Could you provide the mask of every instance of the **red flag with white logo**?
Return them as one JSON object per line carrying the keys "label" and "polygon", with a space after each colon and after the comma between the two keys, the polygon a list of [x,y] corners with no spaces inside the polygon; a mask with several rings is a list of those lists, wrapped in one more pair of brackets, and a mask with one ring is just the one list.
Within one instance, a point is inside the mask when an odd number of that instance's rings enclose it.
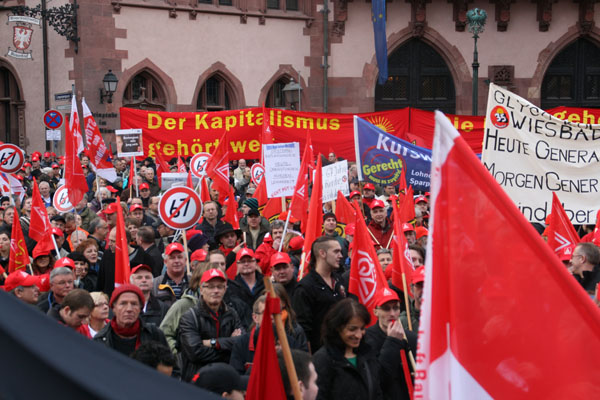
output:
{"label": "red flag with white logo", "polygon": [[575,230],[562,205],[555,192],[553,194],[552,209],[547,234],[547,242],[551,249],[558,253],[568,246],[575,245],[580,241],[580,239]]}
{"label": "red flag with white logo", "polygon": [[69,122],[66,127],[65,144],[65,185],[68,191],[69,200],[74,207],[81,201],[88,188],[86,181],[78,155],[83,149],[83,143],[81,135],[80,123],[77,109],[75,95],[72,100],[71,112]]}
{"label": "red flag with white logo", "polygon": [[108,151],[98,126],[91,112],[86,103],[84,98],[82,98],[82,106],[87,147],[84,151],[89,158],[91,166],[99,177],[101,177],[113,183],[117,178],[116,171],[111,161],[109,160],[111,156]]}
{"label": "red flag with white logo", "polygon": [[221,138],[215,151],[207,161],[206,163],[205,170],[208,176],[212,181],[212,187],[219,192],[219,203],[221,203],[229,193],[229,153],[227,147],[227,136],[226,131]]}
{"label": "red flag with white logo", "polygon": [[34,177],[34,183],[32,191],[32,201],[30,217],[30,224],[28,233],[30,238],[38,242],[42,240],[49,233],[51,226],[45,205],[41,197],[36,179]]}
{"label": "red flag with white logo", "polygon": [[186,173],[187,171],[185,164],[180,156],[178,156],[177,159],[177,168],[179,173]]}
{"label": "red flag with white logo", "polygon": [[125,224],[123,212],[119,197],[117,197],[117,212],[115,254],[115,287],[129,283],[130,270],[129,253],[127,239],[125,229]]}
{"label": "red flag with white logo", "polygon": [[423,299],[421,312],[415,388],[415,398],[432,399],[596,399],[600,391],[600,311],[502,189],[445,116],[437,111],[431,170],[431,213]]}
{"label": "red flag with white logo", "polygon": [[26,244],[18,214],[15,212],[13,219],[11,235],[8,270],[9,274],[21,269],[25,270],[26,267],[30,262]]}

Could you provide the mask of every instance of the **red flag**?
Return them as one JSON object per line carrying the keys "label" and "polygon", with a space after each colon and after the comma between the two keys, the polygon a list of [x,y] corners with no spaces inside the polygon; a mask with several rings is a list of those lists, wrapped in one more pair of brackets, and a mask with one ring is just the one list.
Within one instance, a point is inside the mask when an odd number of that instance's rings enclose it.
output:
{"label": "red flag", "polygon": [[[309,214],[306,226],[305,237],[303,252],[306,260],[310,260],[310,253],[313,242],[320,236],[322,231],[323,213],[322,190],[322,159],[319,154],[309,207]],[[302,279],[308,272],[308,269],[305,264],[299,272],[298,280]]]}
{"label": "red flag", "polygon": [[88,189],[86,181],[78,155],[78,149],[80,145],[83,150],[80,125],[77,109],[75,96],[73,96],[72,101],[71,114],[69,119],[69,123],[66,127],[65,144],[65,184],[71,204],[75,206],[79,203]]}
{"label": "red flag", "polygon": [[170,169],[167,163],[159,152],[155,152],[155,156],[156,172],[157,178],[161,186],[162,184],[162,179],[161,181],[162,173],[166,172],[170,172]]}
{"label": "red flag", "polygon": [[315,168],[315,163],[314,150],[311,139],[310,132],[307,131],[307,141],[305,146],[306,146],[305,150],[308,149],[308,150],[306,154],[307,156],[309,172],[308,171],[309,180],[312,180],[313,176],[313,172]]}
{"label": "red flag", "polygon": [[406,191],[399,215],[401,224],[402,223],[406,222],[411,223],[416,219],[415,213],[415,209],[412,184]]}
{"label": "red flag", "polygon": [[128,245],[125,230],[125,222],[119,196],[117,198],[117,215],[115,253],[115,287],[120,285],[129,283],[130,269]]}
{"label": "red flag", "polygon": [[187,176],[186,184],[189,188],[194,189],[193,181],[192,179],[192,175],[191,171],[188,171]]}
{"label": "red flag", "polygon": [[[264,144],[272,144],[274,140],[273,139],[272,133],[270,125],[268,121],[268,112],[263,103],[262,109],[263,117],[262,121],[263,121],[262,127],[261,138],[261,149],[263,149]],[[261,150],[261,160],[261,164],[264,165],[264,151]]]}
{"label": "red flag", "polygon": [[308,183],[308,171],[307,171],[309,159],[308,158],[308,146],[306,146],[302,160],[290,206],[289,212],[291,213],[291,216],[301,221],[301,226],[306,228],[307,212],[309,208]]}
{"label": "red flag", "polygon": [[593,233],[591,242],[597,245],[600,245],[600,209],[597,213],[596,224]]}
{"label": "red flag", "polygon": [[597,307],[489,173],[443,113],[435,112],[436,124],[432,157],[430,239],[428,245],[424,293],[421,312],[415,388],[415,398],[436,399],[489,399],[597,398],[600,391],[600,314]]}
{"label": "red flag", "polygon": [[265,208],[266,205],[268,200],[269,200],[267,196],[266,181],[263,176],[263,178],[257,187],[253,196],[252,197],[256,199],[258,202],[260,211]]}
{"label": "red flag", "polygon": [[240,229],[239,222],[238,212],[237,207],[238,206],[233,189],[231,187],[226,202],[227,207],[226,212],[222,220],[231,224],[234,229]]}
{"label": "red flag", "polygon": [[[15,212],[13,219],[11,235],[8,271],[9,274],[21,269],[25,269],[30,262],[30,261],[20,221],[18,214]],[[48,231],[47,236],[52,235]]]}
{"label": "red flag", "polygon": [[391,278],[393,285],[400,289],[404,290],[404,284],[402,278],[402,273],[404,273],[407,293],[412,296],[410,288],[411,277],[414,270],[414,266],[411,258],[407,240],[402,229],[402,224],[399,209],[397,205],[397,199],[395,197],[390,197],[393,209],[393,218],[394,240],[392,241],[393,251],[393,263],[386,269],[385,273],[387,278]]}
{"label": "red flag", "polygon": [[572,224],[555,192],[553,193],[552,209],[548,229],[547,242],[552,250],[558,253],[564,248],[571,245],[576,245],[580,240]]}
{"label": "red flag", "polygon": [[262,215],[270,222],[278,218],[283,211],[281,198],[270,198],[267,202],[262,211]]}
{"label": "red flag", "polygon": [[200,194],[201,200],[203,204],[208,201],[209,201],[213,200],[211,198],[209,189],[206,176],[201,179],[201,190]]}
{"label": "red flag", "polygon": [[51,226],[45,205],[41,197],[36,179],[34,177],[34,183],[32,193],[32,201],[30,221],[29,232],[29,237],[38,242],[44,238],[50,230]]}
{"label": "red flag", "polygon": [[[350,269],[349,292],[357,296],[360,303],[364,305],[372,315],[372,323],[376,322],[377,318],[373,314],[373,310],[381,291],[389,288],[382,269],[377,257],[373,243],[368,233],[366,224],[364,219],[359,212],[355,220],[355,233],[353,241],[353,249]],[[358,203],[355,203],[358,209]]]}
{"label": "red flag", "polygon": [[113,183],[117,178],[116,170],[109,158],[113,155],[109,154],[102,136],[93,116],[86,103],[84,98],[82,98],[82,105],[87,147],[84,151],[88,156],[90,161],[90,164],[98,176],[103,178]]}
{"label": "red flag", "polygon": [[186,166],[185,165],[181,157],[179,155],[177,158],[177,168],[179,173],[183,173],[187,172]]}
{"label": "red flag", "polygon": [[261,327],[255,353],[251,372],[246,393],[246,400],[285,400],[286,396],[275,348],[275,340],[272,325],[272,314],[276,314],[280,313],[280,305],[278,297],[273,299],[268,291],[261,323]]}
{"label": "red flag", "polygon": [[337,195],[335,215],[338,222],[341,222],[347,225],[348,224],[353,223],[356,217],[356,211],[349,202],[344,196],[341,191],[338,191]]}
{"label": "red flag", "polygon": [[206,162],[205,170],[209,178],[213,180],[212,187],[219,192],[219,202],[222,203],[229,191],[229,162],[228,157],[229,155],[227,147],[227,135],[225,131],[220,140],[216,150]]}

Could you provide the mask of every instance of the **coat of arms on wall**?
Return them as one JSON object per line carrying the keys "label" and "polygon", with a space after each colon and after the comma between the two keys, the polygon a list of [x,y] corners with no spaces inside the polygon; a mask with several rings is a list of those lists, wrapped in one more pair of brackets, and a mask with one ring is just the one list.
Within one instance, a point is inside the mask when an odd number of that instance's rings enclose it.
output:
{"label": "coat of arms on wall", "polygon": [[32,59],[32,50],[29,49],[32,42],[33,30],[33,25],[40,25],[40,21],[39,19],[27,16],[13,15],[8,16],[8,23],[16,23],[13,26],[13,33],[12,44],[14,47],[9,46],[8,51],[6,55],[18,59]]}

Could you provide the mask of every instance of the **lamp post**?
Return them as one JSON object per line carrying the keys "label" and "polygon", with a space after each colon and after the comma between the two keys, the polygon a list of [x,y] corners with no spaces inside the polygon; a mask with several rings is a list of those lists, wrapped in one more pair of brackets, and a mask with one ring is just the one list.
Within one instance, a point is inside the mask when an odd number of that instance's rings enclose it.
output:
{"label": "lamp post", "polygon": [[473,70],[472,97],[473,95],[472,104],[472,113],[475,117],[478,113],[478,67],[479,69],[477,46],[477,39],[479,38],[479,34],[483,32],[487,17],[486,10],[475,8],[468,11],[466,14],[469,32],[473,33],[474,45],[473,63],[472,66]]}
{"label": "lamp post", "polygon": [[111,72],[113,71],[109,69],[108,73],[103,77],[103,84],[105,93],[104,95],[102,87],[100,90],[100,104],[103,104],[104,98],[108,98],[106,103],[112,103],[112,95],[116,90],[118,83],[118,78]]}
{"label": "lamp post", "polygon": [[287,103],[290,104],[290,108],[294,109],[294,104],[298,103],[297,111],[300,111],[301,107],[301,94],[302,88],[300,84],[296,82],[291,78],[289,83],[285,85],[285,86],[282,90],[284,94]]}

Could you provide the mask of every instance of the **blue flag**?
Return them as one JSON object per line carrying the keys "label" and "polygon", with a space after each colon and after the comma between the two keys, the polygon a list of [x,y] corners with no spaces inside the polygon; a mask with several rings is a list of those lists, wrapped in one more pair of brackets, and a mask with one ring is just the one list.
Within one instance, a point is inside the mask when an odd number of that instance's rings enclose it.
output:
{"label": "blue flag", "polygon": [[376,58],[379,70],[378,84],[382,85],[388,80],[388,62],[387,49],[386,26],[386,4],[385,0],[372,0],[372,17],[373,23]]}
{"label": "blue flag", "polygon": [[421,191],[429,191],[430,184],[431,150],[414,145],[382,130],[378,127],[359,117],[354,116],[354,130],[357,170],[359,180],[381,185],[399,185],[402,171],[406,168],[406,179],[407,185],[412,185],[414,190]]}

